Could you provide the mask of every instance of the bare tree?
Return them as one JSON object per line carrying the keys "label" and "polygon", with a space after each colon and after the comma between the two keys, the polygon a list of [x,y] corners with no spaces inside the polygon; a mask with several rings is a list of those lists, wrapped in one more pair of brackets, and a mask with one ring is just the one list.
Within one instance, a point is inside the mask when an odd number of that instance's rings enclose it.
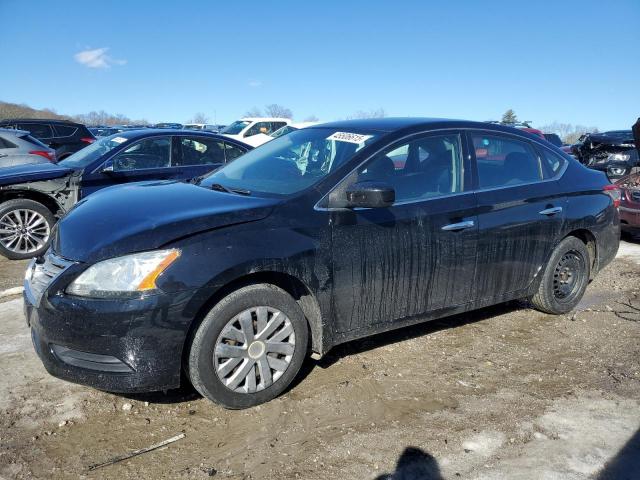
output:
{"label": "bare tree", "polygon": [[209,120],[207,116],[203,113],[202,112],[198,112],[190,119],[188,123],[201,124],[206,124]]}
{"label": "bare tree", "polygon": [[293,114],[290,109],[278,104],[271,104],[265,106],[265,111],[266,115],[270,117],[285,118],[289,118],[289,119],[293,118]]}
{"label": "bare tree", "polygon": [[303,121],[306,122],[317,122],[319,121],[318,117],[312,114],[312,115],[306,117]]}
{"label": "bare tree", "polygon": [[348,119],[357,119],[378,118],[382,118],[386,117],[386,111],[381,107],[374,110],[364,111],[360,110],[351,115],[346,118]]}
{"label": "bare tree", "polygon": [[249,110],[246,113],[245,111],[244,117],[261,117],[263,116],[262,112],[259,108],[254,106],[254,107]]}
{"label": "bare tree", "polygon": [[598,133],[598,128],[593,126],[589,127],[582,125],[575,125],[568,123],[553,122],[553,123],[539,127],[544,133],[556,133],[565,143],[570,144],[576,143],[580,136],[586,133]]}

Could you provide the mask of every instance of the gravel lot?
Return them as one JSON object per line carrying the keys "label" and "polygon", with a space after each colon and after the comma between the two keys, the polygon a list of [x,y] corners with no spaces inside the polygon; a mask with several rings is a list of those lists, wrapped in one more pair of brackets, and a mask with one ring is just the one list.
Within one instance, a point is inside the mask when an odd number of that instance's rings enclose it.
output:
{"label": "gravel lot", "polygon": [[[186,390],[125,398],[56,380],[46,373],[33,352],[19,297],[5,297],[0,305],[0,478],[81,478],[156,479],[163,478],[286,479],[436,479],[443,478],[504,479],[610,479],[639,478],[640,453],[640,243],[626,239],[617,258],[590,286],[577,312],[564,316],[548,316],[515,302],[343,345],[319,362],[308,361],[299,382],[283,396],[263,406],[243,411],[226,411]],[[92,471],[91,466],[180,434],[185,437],[163,448]],[[24,263],[0,261],[0,287],[4,289],[21,284]]]}

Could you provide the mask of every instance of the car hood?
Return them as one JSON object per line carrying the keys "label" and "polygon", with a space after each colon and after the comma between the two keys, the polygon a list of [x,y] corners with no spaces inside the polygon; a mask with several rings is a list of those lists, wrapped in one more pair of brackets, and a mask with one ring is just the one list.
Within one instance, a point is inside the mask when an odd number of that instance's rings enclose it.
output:
{"label": "car hood", "polygon": [[3,168],[0,171],[0,186],[5,185],[35,181],[40,181],[53,179],[62,177],[71,173],[72,169],[55,164],[49,163],[43,163],[39,164],[26,164]]}
{"label": "car hood", "polygon": [[605,144],[613,146],[618,146],[634,148],[634,141],[632,133],[628,132],[629,133],[623,133],[613,134],[607,133],[595,134],[590,134],[584,143],[590,142],[594,144]]}
{"label": "car hood", "polygon": [[167,181],[155,181],[110,187],[92,195],[78,203],[57,225],[53,237],[53,251],[70,260],[93,263],[104,259],[141,251],[155,249],[179,238],[226,226],[259,220],[267,217],[278,200],[271,198],[255,197],[215,191],[192,184]]}

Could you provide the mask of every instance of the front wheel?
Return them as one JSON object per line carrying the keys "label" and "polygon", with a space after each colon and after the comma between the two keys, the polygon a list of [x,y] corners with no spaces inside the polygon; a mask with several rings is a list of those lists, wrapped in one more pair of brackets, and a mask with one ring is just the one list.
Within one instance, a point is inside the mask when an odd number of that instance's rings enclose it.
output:
{"label": "front wheel", "polygon": [[55,222],[55,218],[49,209],[40,203],[27,199],[13,199],[0,204],[0,253],[7,258],[14,260],[31,258],[43,254],[49,246],[51,230]]}
{"label": "front wheel", "polygon": [[584,243],[575,237],[567,237],[555,248],[546,266],[537,292],[530,300],[536,309],[552,314],[563,314],[573,309],[582,299],[590,278],[590,255]]}
{"label": "front wheel", "polygon": [[228,295],[212,308],[197,329],[190,346],[187,367],[187,373],[194,387],[205,397],[228,408],[234,409],[247,408],[269,401],[284,391],[292,382],[300,369],[306,355],[308,342],[308,330],[303,312],[294,299],[282,289],[270,284],[255,284],[240,289]]}

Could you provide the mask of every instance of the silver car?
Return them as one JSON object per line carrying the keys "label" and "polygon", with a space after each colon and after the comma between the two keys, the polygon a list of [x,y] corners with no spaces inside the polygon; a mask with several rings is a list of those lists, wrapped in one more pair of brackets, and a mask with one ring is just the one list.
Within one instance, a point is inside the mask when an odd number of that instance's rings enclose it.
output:
{"label": "silver car", "polygon": [[0,168],[9,167],[19,165],[27,164],[56,162],[56,155],[55,151],[33,137],[26,131],[0,128]]}

